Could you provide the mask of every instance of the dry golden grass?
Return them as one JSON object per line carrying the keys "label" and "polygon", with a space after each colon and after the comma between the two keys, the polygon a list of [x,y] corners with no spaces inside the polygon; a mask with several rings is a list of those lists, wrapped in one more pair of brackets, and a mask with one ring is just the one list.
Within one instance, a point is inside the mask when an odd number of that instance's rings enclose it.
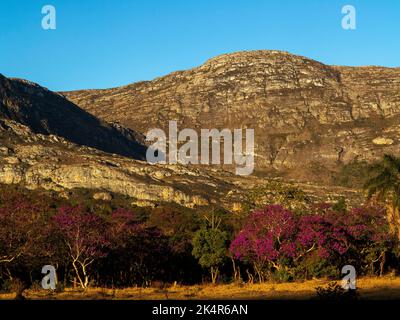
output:
{"label": "dry golden grass", "polygon": [[[101,299],[155,300],[162,299],[176,299],[180,300],[195,299],[274,299],[278,300],[293,299],[299,300],[306,299],[312,299],[317,297],[315,289],[318,286],[325,286],[331,281],[320,279],[301,282],[281,283],[245,284],[241,285],[235,284],[211,285],[177,286],[173,286],[166,289],[148,288],[109,289],[101,288],[90,288],[85,292],[69,288],[61,293],[50,293],[44,290],[40,291],[26,290],[23,295],[28,299],[59,299],[63,300],[80,299],[88,300]],[[381,277],[379,278],[361,278],[357,280],[357,285],[361,299],[400,299],[400,277]],[[0,299],[13,299],[16,294],[1,294]]]}

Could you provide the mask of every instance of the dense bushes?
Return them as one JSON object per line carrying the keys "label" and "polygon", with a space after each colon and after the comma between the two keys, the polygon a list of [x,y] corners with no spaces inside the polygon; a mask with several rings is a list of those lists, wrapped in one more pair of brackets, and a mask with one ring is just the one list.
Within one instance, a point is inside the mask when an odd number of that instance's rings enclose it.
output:
{"label": "dense bushes", "polygon": [[17,191],[1,190],[0,195],[0,284],[5,289],[10,288],[10,280],[18,279],[27,286],[40,281],[43,276],[40,272],[43,265],[50,264],[56,267],[60,283],[64,286],[71,286],[73,282],[84,289],[89,285],[121,287],[150,285],[154,281],[188,283],[197,283],[203,280],[255,280],[263,281],[272,279],[284,281],[326,276],[338,277],[342,266],[349,264],[356,267],[358,274],[381,274],[391,267],[396,268],[398,260],[396,254],[397,243],[388,232],[388,227],[383,209],[376,207],[363,207],[347,210],[343,201],[332,206],[325,204],[312,205],[302,210],[291,211],[278,205],[272,205],[239,216],[214,208],[200,213],[177,207],[166,206],[150,209],[133,207],[122,202],[114,203],[63,200],[49,195]]}

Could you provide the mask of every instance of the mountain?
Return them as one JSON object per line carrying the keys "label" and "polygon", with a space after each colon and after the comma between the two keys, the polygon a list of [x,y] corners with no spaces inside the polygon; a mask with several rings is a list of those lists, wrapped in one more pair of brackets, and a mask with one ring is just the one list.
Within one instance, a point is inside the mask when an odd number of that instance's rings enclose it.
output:
{"label": "mountain", "polygon": [[82,90],[62,93],[71,101],[105,121],[116,121],[125,126],[145,134],[148,129],[155,128],[167,129],[169,120],[177,120],[180,128],[218,128],[255,128],[256,155],[255,160],[257,172],[265,172],[288,178],[326,183],[333,183],[336,175],[344,165],[362,161],[372,161],[385,153],[400,154],[400,68],[330,66],[307,58],[278,51],[250,51],[222,55],[209,60],[199,67],[184,71],[179,71],[156,79],[116,88],[100,90]]}
{"label": "mountain", "polygon": [[[210,166],[191,166],[163,164],[149,164],[141,159],[145,147],[140,142],[144,140],[140,133],[116,123],[112,124],[99,119],[66,100],[62,94],[55,93],[28,81],[0,76],[0,184],[17,184],[30,189],[40,189],[51,192],[56,192],[61,196],[69,198],[76,192],[84,191],[87,197],[105,200],[121,196],[137,206],[155,206],[166,203],[172,203],[190,208],[214,206],[221,206],[232,211],[272,202],[277,203],[282,200],[292,199],[298,185],[290,182],[270,181],[262,177],[253,176],[241,177],[223,169]],[[342,188],[325,188],[320,185],[302,184],[300,193],[295,198],[301,202],[317,199],[332,201],[344,194],[352,201],[359,202],[360,198],[356,191]]]}
{"label": "mountain", "polygon": [[110,124],[97,118],[91,114],[83,110],[59,94],[50,91],[34,83],[25,80],[17,79],[8,79],[0,74],[0,118],[14,121],[27,126],[35,133],[49,135],[57,135],[77,144],[95,148],[106,152],[119,154],[137,159],[144,159],[146,149],[141,140],[139,135],[132,130],[124,129],[117,124]]}

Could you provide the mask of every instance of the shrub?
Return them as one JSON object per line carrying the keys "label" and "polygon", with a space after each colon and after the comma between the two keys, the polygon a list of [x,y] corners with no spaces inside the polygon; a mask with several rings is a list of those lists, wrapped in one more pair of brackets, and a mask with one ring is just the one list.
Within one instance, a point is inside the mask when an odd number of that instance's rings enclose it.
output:
{"label": "shrub", "polygon": [[327,287],[316,287],[316,292],[320,300],[332,300],[336,301],[349,300],[356,300],[360,297],[359,296],[357,289],[350,289],[346,290],[340,285],[336,282],[330,282]]}

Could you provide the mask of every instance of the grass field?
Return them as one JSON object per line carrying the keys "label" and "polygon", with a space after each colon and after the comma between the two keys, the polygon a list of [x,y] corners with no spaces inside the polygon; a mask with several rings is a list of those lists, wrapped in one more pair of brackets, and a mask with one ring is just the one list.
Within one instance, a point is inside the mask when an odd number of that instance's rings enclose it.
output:
{"label": "grass field", "polygon": [[[174,299],[182,300],[191,299],[274,299],[278,300],[293,299],[297,300],[308,299],[317,299],[315,288],[319,286],[325,286],[330,282],[327,280],[311,280],[302,282],[280,283],[246,284],[240,285],[236,284],[210,285],[181,286],[177,285],[165,289],[153,288],[138,288],[116,289],[90,288],[85,292],[69,288],[61,293],[53,293],[42,290],[26,290],[23,295],[28,299],[63,299],[67,300],[74,299],[90,300],[99,299],[118,299],[141,300]],[[383,277],[379,278],[361,278],[357,280],[357,287],[360,295],[360,299],[400,299],[400,277]],[[9,294],[0,294],[0,299],[13,299],[16,295],[11,293]]]}

